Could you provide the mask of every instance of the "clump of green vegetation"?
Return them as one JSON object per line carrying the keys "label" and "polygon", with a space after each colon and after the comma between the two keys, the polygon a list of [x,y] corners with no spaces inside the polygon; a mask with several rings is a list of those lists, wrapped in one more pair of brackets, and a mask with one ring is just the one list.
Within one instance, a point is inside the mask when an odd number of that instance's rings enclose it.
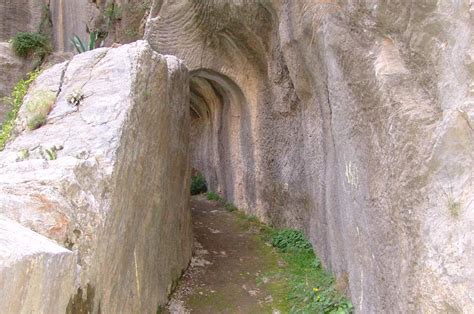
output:
{"label": "clump of green vegetation", "polygon": [[273,278],[270,282],[269,286],[270,290],[275,289],[274,294],[279,295],[287,295],[286,306],[290,313],[319,313],[342,314],[353,313],[353,306],[349,299],[336,290],[334,277],[324,270],[320,260],[315,254],[310,243],[300,231],[292,229],[274,229],[260,222],[253,216],[248,216],[238,210],[237,215],[247,229],[258,230],[258,237],[275,248],[278,255],[284,263],[275,271],[261,275],[267,278]]}
{"label": "clump of green vegetation", "polygon": [[204,193],[207,191],[207,184],[205,179],[203,175],[199,174],[196,175],[191,177],[191,195],[195,195],[199,194]]}
{"label": "clump of green vegetation", "polygon": [[288,300],[291,306],[291,313],[352,313],[353,307],[350,301],[336,290],[334,286],[334,278],[324,270],[319,258],[315,255],[310,243],[300,231],[289,229],[282,229],[280,230],[270,230],[270,243],[278,250],[286,264],[283,270],[291,292],[288,296]]}
{"label": "clump of green vegetation", "polygon": [[233,203],[227,202],[224,206],[226,210],[230,212],[237,211],[238,209]]}
{"label": "clump of green vegetation", "polygon": [[26,104],[27,125],[30,130],[34,130],[44,125],[46,122],[47,117],[54,103],[56,98],[56,93],[49,91],[38,91],[34,93]]}
{"label": "clump of green vegetation", "polygon": [[39,71],[35,71],[28,74],[26,79],[20,80],[17,84],[13,89],[11,96],[6,98],[7,102],[10,104],[11,108],[7,115],[5,120],[2,125],[2,129],[0,133],[0,151],[4,150],[6,143],[10,137],[15,124],[15,121],[18,115],[19,110],[23,102],[23,99],[26,94],[28,90],[29,85],[37,78],[40,72]]}
{"label": "clump of green vegetation", "polygon": [[222,197],[218,194],[214,192],[207,192],[206,195],[208,200],[219,201],[223,200],[222,199]]}
{"label": "clump of green vegetation", "polygon": [[10,41],[16,54],[21,57],[27,57],[31,55],[34,55],[42,59],[48,54],[52,52],[51,40],[45,35],[40,33],[18,32]]}

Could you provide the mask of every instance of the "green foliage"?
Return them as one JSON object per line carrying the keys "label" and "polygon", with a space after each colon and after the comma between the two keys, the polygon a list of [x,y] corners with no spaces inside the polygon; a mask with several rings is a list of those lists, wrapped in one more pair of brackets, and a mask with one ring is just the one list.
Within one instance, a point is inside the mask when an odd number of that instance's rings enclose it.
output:
{"label": "green foliage", "polygon": [[314,253],[310,243],[300,231],[290,229],[270,230],[269,241],[273,247],[277,248],[286,264],[283,270],[286,279],[290,288],[290,292],[288,296],[288,300],[291,307],[291,313],[330,313],[332,314],[353,313],[353,307],[350,301],[343,295],[336,291],[333,278],[329,273],[325,272],[319,259]]}
{"label": "green foliage", "polygon": [[13,89],[11,96],[6,98],[7,102],[11,105],[11,109],[8,113],[6,118],[2,125],[2,129],[0,133],[0,151],[4,150],[6,143],[10,137],[15,124],[15,121],[18,115],[19,110],[23,102],[23,99],[26,94],[28,90],[29,84],[37,78],[40,72],[39,71],[35,71],[28,74],[26,79],[20,80],[17,84]]}
{"label": "green foliage", "polygon": [[[274,229],[263,224],[254,218],[254,216],[248,216],[240,212],[237,212],[238,217],[248,225],[250,225],[249,230],[252,226],[260,229],[260,237],[273,246],[284,263],[276,271],[264,274],[263,277],[272,277],[273,285],[278,286],[275,281],[283,282],[285,291],[289,290],[287,294],[287,305],[289,309],[289,313],[299,313],[303,314],[310,313],[339,314],[344,314],[353,313],[353,306],[349,299],[336,290],[333,276],[329,273],[325,271],[319,259],[315,254],[310,243],[300,231],[291,229]],[[281,286],[274,293],[281,293]]]}
{"label": "green foliage", "polygon": [[22,32],[18,32],[10,41],[12,45],[13,49],[18,56],[23,57],[27,57],[33,54],[41,59],[42,59],[48,54],[52,51],[52,48],[50,40],[46,35],[38,33]]}
{"label": "green foliage", "polygon": [[191,195],[195,195],[199,194],[204,193],[207,191],[207,184],[205,179],[201,174],[197,174],[191,178]]}
{"label": "green foliage", "polygon": [[282,229],[274,232],[271,238],[271,245],[283,251],[286,251],[290,249],[312,250],[312,247],[310,243],[305,237],[302,232],[296,230],[290,229]]}
{"label": "green foliage", "polygon": [[226,210],[230,212],[237,211],[238,209],[233,203],[227,202],[224,206]]}
{"label": "green foliage", "polygon": [[207,192],[206,195],[208,200],[219,201],[223,200],[222,199],[222,197],[218,194],[214,192]]}
{"label": "green foliage", "polygon": [[78,53],[81,53],[95,49],[97,40],[98,38],[98,32],[94,31],[89,33],[89,41],[87,45],[85,45],[81,39],[76,35],[75,34],[71,40],[71,42],[75,48]]}
{"label": "green foliage", "polygon": [[26,104],[26,109],[27,125],[30,130],[34,130],[42,126],[46,123],[47,117],[54,103],[56,98],[56,94],[50,91],[46,91],[38,91],[33,94]]}

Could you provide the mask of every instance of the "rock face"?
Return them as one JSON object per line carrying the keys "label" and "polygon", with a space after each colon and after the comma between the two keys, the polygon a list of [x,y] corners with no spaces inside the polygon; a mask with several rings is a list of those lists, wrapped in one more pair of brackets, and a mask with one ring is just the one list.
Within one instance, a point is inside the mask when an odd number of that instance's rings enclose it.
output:
{"label": "rock face", "polygon": [[[0,214],[66,247],[77,254],[76,295],[66,301],[68,312],[153,313],[165,302],[172,285],[186,266],[191,254],[191,236],[188,204],[189,196],[188,135],[189,131],[188,86],[188,71],[175,57],[157,55],[144,41],[111,49],[97,49],[74,57],[71,61],[54,66],[40,75],[30,88],[18,120],[17,135],[0,155]],[[51,94],[55,99],[45,125],[32,131],[28,129],[33,110]],[[15,303],[18,296],[14,294],[9,296]],[[57,313],[52,308],[45,312]]]}
{"label": "rock face", "polygon": [[75,293],[75,284],[76,256],[70,251],[58,245],[52,241],[12,221],[0,216],[0,303],[5,313],[62,313],[66,307],[71,294]]}
{"label": "rock face", "polygon": [[192,128],[191,135],[192,165],[204,174],[212,190],[218,191],[239,207],[272,223],[296,227],[305,230],[325,264],[344,282],[357,310],[362,313],[401,312],[474,312],[474,306],[474,212],[473,159],[474,79],[473,2],[466,0],[453,2],[361,1],[166,1],[155,1],[144,36],[158,52],[177,56],[185,61],[192,74],[191,83]]}
{"label": "rock face", "polygon": [[3,0],[0,4],[0,42],[5,42],[7,41],[19,32],[36,32],[38,31],[43,20],[43,18],[48,18],[45,15],[45,8],[47,10],[47,1],[41,0]]}

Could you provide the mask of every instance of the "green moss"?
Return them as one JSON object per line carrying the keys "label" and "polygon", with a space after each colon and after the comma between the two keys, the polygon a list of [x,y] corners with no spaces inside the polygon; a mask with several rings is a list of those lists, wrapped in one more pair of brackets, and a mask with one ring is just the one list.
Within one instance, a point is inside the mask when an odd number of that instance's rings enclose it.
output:
{"label": "green moss", "polygon": [[227,202],[224,206],[226,210],[230,212],[237,211],[238,209],[233,203]]}
{"label": "green moss", "polygon": [[39,71],[35,71],[28,74],[26,79],[20,80],[14,88],[10,97],[6,98],[7,102],[11,105],[11,109],[8,113],[6,118],[2,125],[2,129],[0,133],[0,152],[4,149],[7,142],[11,138],[11,133],[14,127],[16,118],[17,118],[19,110],[23,102],[23,99],[26,94],[28,90],[29,84],[37,78],[40,72]]}

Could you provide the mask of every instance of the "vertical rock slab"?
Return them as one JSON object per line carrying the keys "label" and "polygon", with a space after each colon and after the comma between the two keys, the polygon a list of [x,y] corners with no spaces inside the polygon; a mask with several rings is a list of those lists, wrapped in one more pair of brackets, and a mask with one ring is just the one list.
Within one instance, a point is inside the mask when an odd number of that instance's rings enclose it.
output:
{"label": "vertical rock slab", "polygon": [[[20,113],[15,137],[0,155],[0,213],[78,253],[77,292],[69,299],[68,311],[101,311],[107,313],[128,312],[155,313],[159,305],[164,303],[173,283],[187,265],[191,254],[191,230],[188,204],[189,196],[188,135],[189,116],[188,99],[188,73],[184,65],[176,58],[157,54],[143,40],[135,43],[111,49],[98,49],[75,56],[71,61],[54,66],[43,73],[32,85]],[[45,124],[37,129],[29,131],[30,103],[38,100],[38,95],[51,94],[57,95]]]}
{"label": "vertical rock slab", "polygon": [[0,215],[0,302],[3,313],[62,313],[66,307],[70,296],[75,290],[76,257],[74,253],[46,238]]}

